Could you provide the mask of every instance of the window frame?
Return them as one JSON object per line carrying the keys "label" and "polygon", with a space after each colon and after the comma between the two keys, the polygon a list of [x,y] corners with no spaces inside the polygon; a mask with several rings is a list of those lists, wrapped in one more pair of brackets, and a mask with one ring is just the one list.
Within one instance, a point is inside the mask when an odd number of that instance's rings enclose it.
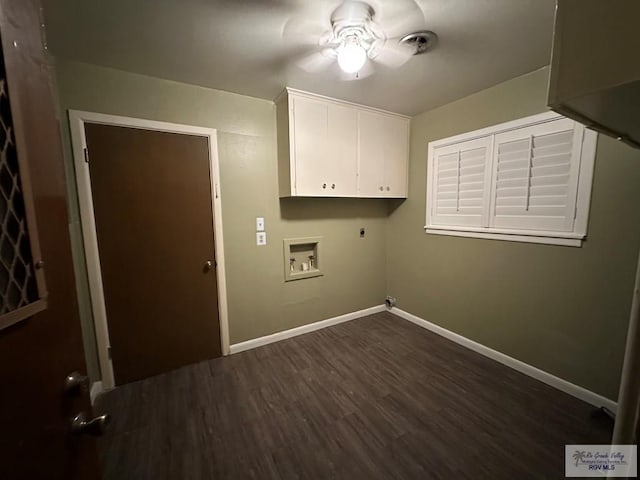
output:
{"label": "window frame", "polygon": [[5,329],[27,319],[48,308],[48,296],[44,268],[44,263],[42,259],[36,214],[35,198],[31,178],[31,170],[29,162],[29,150],[23,129],[27,128],[25,119],[28,115],[24,113],[21,97],[26,93],[20,82],[21,77],[17,76],[16,71],[21,70],[22,66],[18,65],[16,55],[6,48],[6,44],[0,42],[0,60],[1,64],[0,69],[4,72],[5,92],[9,105],[9,111],[16,153],[18,178],[24,206],[24,220],[31,253],[31,264],[35,281],[37,297],[28,303],[8,312],[0,314],[0,332]]}
{"label": "window frame", "polygon": [[[434,224],[432,211],[435,176],[433,169],[436,149],[460,143],[492,136],[490,142],[492,153],[488,158],[485,169],[495,172],[493,149],[495,145],[495,136],[507,132],[552,122],[566,117],[555,112],[550,111],[542,113],[434,141],[428,143],[426,199],[426,218],[425,233],[431,234],[500,240],[580,247],[587,234],[589,209],[597,143],[597,133],[575,121],[575,128],[582,129],[582,144],[578,170],[574,221],[572,231],[531,230],[523,229],[496,228],[489,226],[472,227]],[[487,177],[485,188],[492,192],[495,186],[495,177],[493,173]],[[491,211],[489,211],[489,223],[491,223]],[[489,204],[486,208],[491,209]]]}

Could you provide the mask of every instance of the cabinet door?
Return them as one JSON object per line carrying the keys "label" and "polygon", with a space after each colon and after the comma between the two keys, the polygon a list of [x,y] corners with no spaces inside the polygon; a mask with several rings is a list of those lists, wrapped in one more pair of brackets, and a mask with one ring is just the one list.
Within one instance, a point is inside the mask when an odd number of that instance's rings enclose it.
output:
{"label": "cabinet door", "polygon": [[386,133],[385,148],[385,157],[383,183],[385,196],[394,197],[407,197],[407,182],[409,123],[407,119],[401,118],[385,117],[385,129]]}
{"label": "cabinet door", "polygon": [[323,196],[357,196],[357,111],[352,107],[328,104],[328,139],[327,143],[328,151],[322,161],[322,182]]}
{"label": "cabinet door", "polygon": [[408,132],[408,121],[403,118],[398,118],[378,113],[361,111],[359,115],[359,156],[358,187],[359,196],[366,197],[406,197],[407,193]]}
{"label": "cabinet door", "polygon": [[352,108],[333,104],[328,102],[300,97],[294,97],[294,107],[293,111],[295,156],[294,164],[296,181],[295,194],[299,196],[355,196],[357,192],[356,185],[357,157],[357,112]]}
{"label": "cabinet door", "polygon": [[296,195],[309,196],[320,196],[323,192],[322,186],[326,171],[324,163],[328,153],[328,108],[326,103],[319,101],[301,97],[293,97],[293,106],[294,157],[291,168],[295,168],[295,184],[294,191]]}
{"label": "cabinet door", "polygon": [[361,111],[359,114],[359,134],[358,138],[359,150],[358,193],[360,197],[371,197],[382,196],[384,192],[383,180],[385,167],[385,138],[386,136],[384,116],[376,113]]}

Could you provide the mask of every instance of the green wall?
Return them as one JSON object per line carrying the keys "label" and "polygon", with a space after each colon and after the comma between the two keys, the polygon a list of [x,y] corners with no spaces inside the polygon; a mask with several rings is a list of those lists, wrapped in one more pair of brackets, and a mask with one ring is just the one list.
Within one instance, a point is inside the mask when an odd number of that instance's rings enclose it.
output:
{"label": "green wall", "polygon": [[[92,379],[100,378],[81,240],[81,234],[66,113],[68,108],[216,128],[218,132],[224,236],[231,344],[381,304],[385,297],[385,268],[387,203],[383,200],[347,199],[278,199],[275,123],[275,105],[269,101],[58,59],[56,63],[57,90],[59,95],[70,203],[71,230],[76,248],[76,268],[88,368]],[[322,277],[284,283],[283,238],[323,236]],[[265,217],[268,244],[264,247],[255,246],[255,219],[258,215]],[[359,227],[366,227],[366,238],[359,238]]]}
{"label": "green wall", "polygon": [[[89,372],[94,380],[99,374],[81,241],[79,219],[65,110],[76,109],[218,128],[231,344],[383,303],[386,293],[396,296],[400,308],[522,361],[615,400],[617,395],[635,266],[640,239],[640,153],[605,137],[599,136],[588,237],[580,248],[428,235],[424,233],[427,142],[545,111],[548,70],[534,72],[417,116],[412,120],[409,200],[399,201],[344,199],[278,199],[274,104],[268,101],[84,64],[57,60],[56,67],[71,204],[71,230],[77,253],[76,264]],[[324,277],[284,283],[282,241],[286,237],[323,236]],[[255,216],[265,216],[268,246],[255,246]],[[366,227],[366,238],[358,238],[359,227]]]}
{"label": "green wall", "polygon": [[412,121],[409,199],[392,212],[388,220],[387,291],[397,297],[399,308],[494,349],[612,399],[617,397],[636,263],[640,242],[640,153],[605,136],[599,135],[587,241],[579,248],[431,235],[424,233],[427,144],[431,141],[545,111],[548,70],[543,69],[496,86],[417,116]]}

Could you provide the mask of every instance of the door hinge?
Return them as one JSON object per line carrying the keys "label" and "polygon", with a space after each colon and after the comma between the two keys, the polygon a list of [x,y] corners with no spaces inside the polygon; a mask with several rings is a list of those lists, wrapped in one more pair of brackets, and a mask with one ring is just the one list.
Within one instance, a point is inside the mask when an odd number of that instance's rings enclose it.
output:
{"label": "door hinge", "polygon": [[578,207],[576,206],[574,210],[574,219],[578,218],[577,217],[578,211]]}
{"label": "door hinge", "polygon": [[113,347],[109,346],[108,345],[107,350],[109,360],[113,359],[112,358],[112,348]]}
{"label": "door hinge", "polygon": [[83,150],[84,155],[84,159],[86,163],[89,163],[88,149],[85,147]]}

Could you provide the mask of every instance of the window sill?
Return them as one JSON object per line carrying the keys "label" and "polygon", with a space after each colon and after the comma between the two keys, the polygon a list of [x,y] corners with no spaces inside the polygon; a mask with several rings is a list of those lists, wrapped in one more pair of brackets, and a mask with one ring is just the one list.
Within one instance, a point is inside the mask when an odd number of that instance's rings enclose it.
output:
{"label": "window sill", "polygon": [[431,234],[462,237],[521,242],[577,247],[581,247],[585,235],[566,232],[549,232],[548,234],[542,235],[538,232],[514,230],[486,229],[480,229],[460,227],[425,226],[425,230],[427,234]]}

